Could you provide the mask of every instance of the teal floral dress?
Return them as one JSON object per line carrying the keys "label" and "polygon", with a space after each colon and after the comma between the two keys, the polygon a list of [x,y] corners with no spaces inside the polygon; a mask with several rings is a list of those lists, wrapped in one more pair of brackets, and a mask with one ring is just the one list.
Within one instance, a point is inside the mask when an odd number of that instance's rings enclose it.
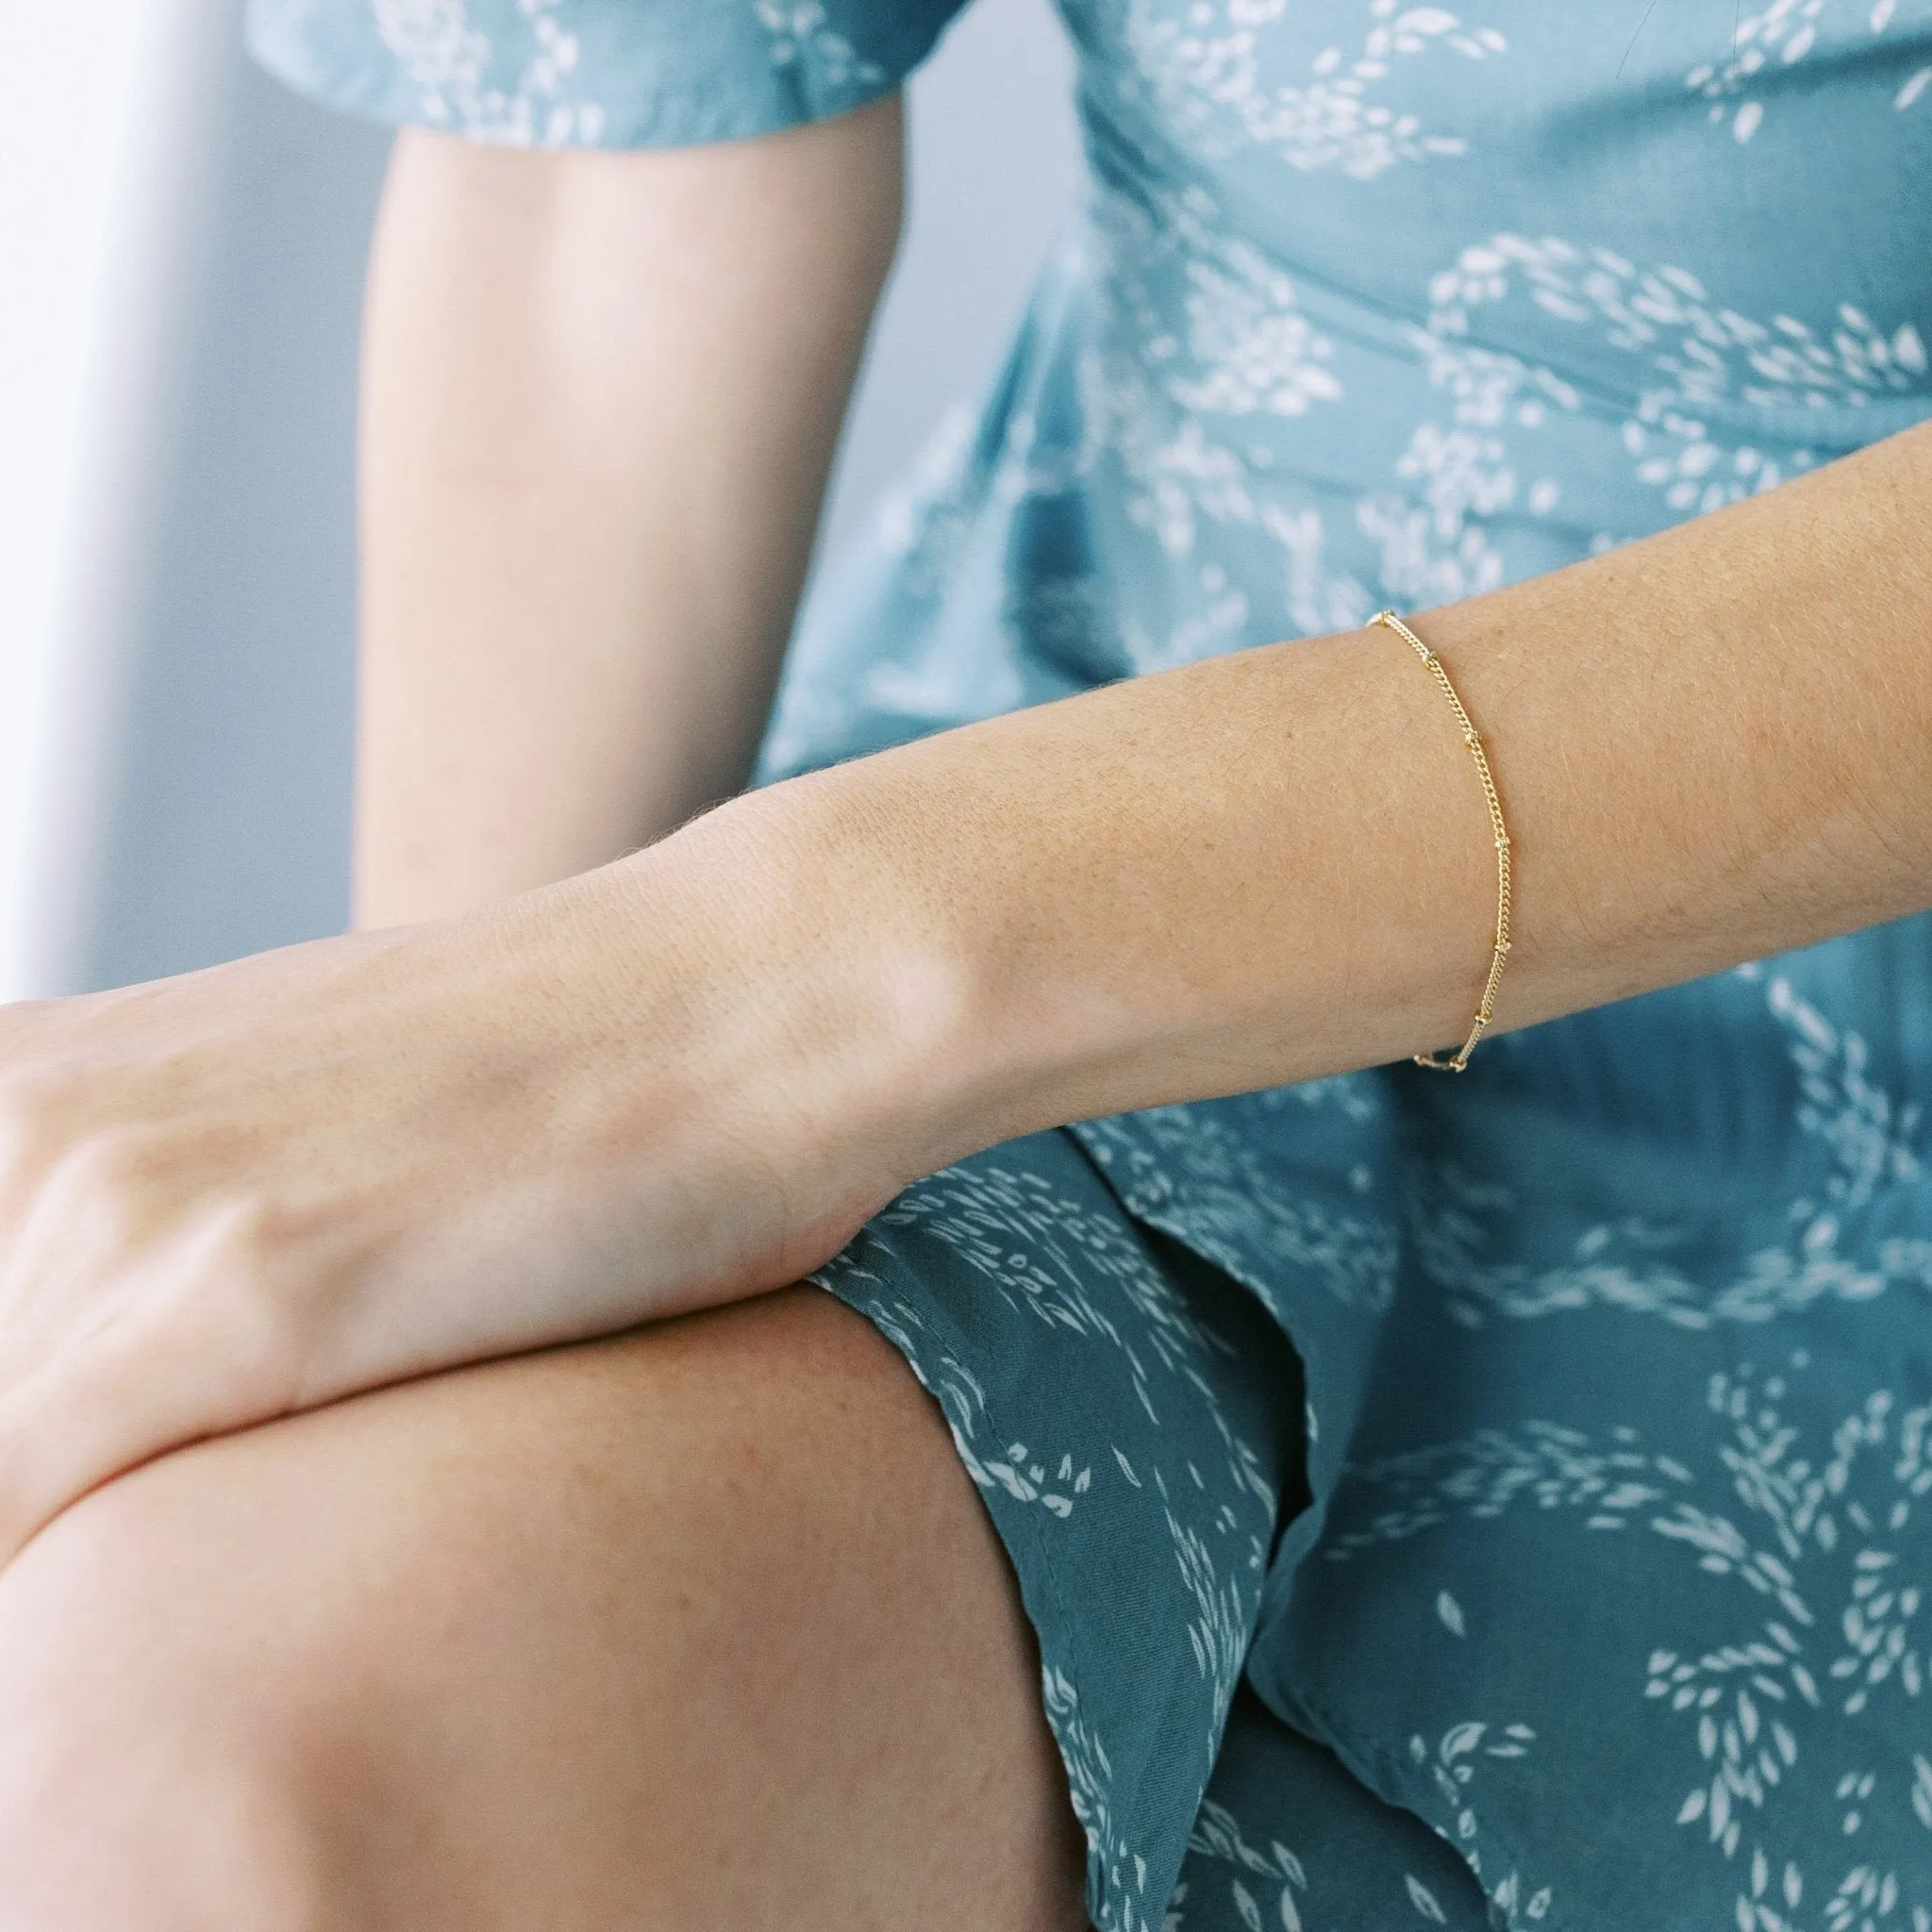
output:
{"label": "teal floral dress", "polygon": [[[893,1340],[939,1402],[1009,1553],[1041,1642],[1042,1696],[1090,1845],[1089,1912],[1101,1932],[1366,1932],[1499,1925],[1619,1932],[1932,1932],[1932,914],[1489,1041],[1457,1078],[1398,1063],[1235,1099],[1085,1123],[993,1149],[912,1187],[820,1277]],[[996,381],[940,435],[872,535],[808,600],[763,758],[768,779],[1130,675],[1482,592],[1704,513],[1932,415],[1932,0],[1061,0],[1077,56],[1085,187]],[[935,42],[957,0],[256,0],[255,48],[296,87],[354,110],[503,142],[624,147],[743,137],[849,108],[897,84]]]}

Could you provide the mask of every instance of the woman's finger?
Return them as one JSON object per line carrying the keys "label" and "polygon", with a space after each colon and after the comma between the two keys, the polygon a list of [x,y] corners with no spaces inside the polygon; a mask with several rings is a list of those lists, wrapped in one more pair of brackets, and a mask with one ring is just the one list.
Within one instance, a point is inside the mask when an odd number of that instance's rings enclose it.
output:
{"label": "woman's finger", "polygon": [[236,1268],[225,1249],[225,1229],[215,1224],[104,1299],[114,1309],[0,1388],[0,1568],[68,1504],[102,1483],[166,1450],[271,1419],[293,1407],[301,1360],[285,1305]]}

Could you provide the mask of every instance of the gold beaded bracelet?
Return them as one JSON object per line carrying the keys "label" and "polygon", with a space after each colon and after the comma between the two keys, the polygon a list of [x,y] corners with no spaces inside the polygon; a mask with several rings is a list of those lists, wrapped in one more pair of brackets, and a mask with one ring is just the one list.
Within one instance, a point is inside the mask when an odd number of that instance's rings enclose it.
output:
{"label": "gold beaded bracelet", "polygon": [[1433,675],[1454,709],[1479,774],[1491,822],[1497,860],[1497,908],[1493,955],[1474,1024],[1460,1049],[1447,1059],[1422,1053],[1411,1056],[1417,1064],[1441,1071],[1464,1072],[1471,1053],[1492,1017],[1494,995],[1510,944],[1509,928],[1511,899],[1510,843],[1485,749],[1440,659],[1391,608],[1377,611],[1368,622],[1391,629],[1407,641]]}

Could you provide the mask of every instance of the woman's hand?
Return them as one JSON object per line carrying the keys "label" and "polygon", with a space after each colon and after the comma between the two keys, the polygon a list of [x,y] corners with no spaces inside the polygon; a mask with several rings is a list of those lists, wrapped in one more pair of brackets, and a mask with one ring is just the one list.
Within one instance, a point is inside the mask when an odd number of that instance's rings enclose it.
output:
{"label": "woman's hand", "polygon": [[[1379,628],[1237,653],[958,729],[739,799],[635,857],[467,917],[323,942],[120,993],[0,1011],[0,1559],[81,1490],[160,1449],[391,1379],[608,1330],[779,1286],[825,1259],[904,1183],[974,1149],[1064,1121],[1281,1084],[1383,1062],[1461,1037],[1490,961],[1491,830],[1460,741],[1405,643]],[[1492,1035],[1932,908],[1932,705],[1922,510],[1932,490],[1932,424],[1655,537],[1418,619],[1486,734],[1507,804],[1520,895]]]}
{"label": "woman's hand", "polygon": [[924,1158],[892,1139],[874,1094],[892,1078],[904,1002],[891,997],[880,951],[854,962],[789,858],[782,810],[747,799],[630,859],[464,919],[320,941],[124,991],[0,1009],[0,1561],[59,1508],[106,1477],[181,1442],[455,1363],[588,1336],[784,1284],[829,1257]]}

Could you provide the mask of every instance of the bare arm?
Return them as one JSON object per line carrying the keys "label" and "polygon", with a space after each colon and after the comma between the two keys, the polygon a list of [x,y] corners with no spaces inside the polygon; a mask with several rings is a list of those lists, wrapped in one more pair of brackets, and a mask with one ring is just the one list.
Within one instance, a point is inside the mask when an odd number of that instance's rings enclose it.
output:
{"label": "bare arm", "polygon": [[[897,228],[900,129],[896,100],[773,139],[667,154],[535,157],[411,136],[400,155],[377,257],[367,386],[369,619],[361,841],[365,924],[474,906],[611,858],[740,783],[796,590],[854,363]],[[1397,638],[1374,631],[1243,654],[941,738],[791,788],[760,816],[805,841],[799,876],[907,941],[908,972],[958,989],[967,1061],[1008,1053],[1031,1088],[964,1139],[1165,1099],[1305,1077],[1460,1040],[1487,969],[1492,861],[1479,793],[1439,692]],[[1922,530],[1932,485],[1932,425],[1624,550],[1414,620],[1449,665],[1490,745],[1514,832],[1518,924],[1492,1034],[1932,905],[1932,563]]]}
{"label": "bare arm", "polygon": [[[923,1041],[898,1110],[952,1120],[910,1153],[913,1169],[1049,1123],[1313,1077],[1456,1044],[1465,1034],[1490,963],[1495,874],[1490,824],[1473,768],[1442,696],[1405,642],[1374,628],[1241,653],[989,722],[816,775],[735,808],[786,813],[818,895],[903,947],[907,982],[950,989],[954,1035]],[[1901,433],[1759,496],[1589,560],[1412,620],[1450,670],[1489,748],[1512,831],[1516,932],[1492,1033],[1548,1019],[1932,908],[1932,423]]]}
{"label": "bare arm", "polygon": [[[466,915],[341,938],[116,993],[0,1012],[0,1555],[92,1483],[173,1444],[398,1377],[608,1330],[780,1286],[824,1261],[908,1179],[1013,1134],[1074,1118],[1303,1079],[1459,1041],[1488,964],[1493,858],[1475,779],[1440,693],[1402,641],[1379,629],[1270,646],[1075,696],[738,797],[642,851]],[[1413,622],[1446,661],[1490,746],[1516,843],[1517,938],[1494,1022],[1500,1032],[1932,907],[1932,425],[1924,425],[1687,525]],[[518,801],[501,768],[462,794],[482,820],[394,869],[391,907],[474,902],[514,882],[497,865]],[[593,775],[584,743],[603,745],[606,806],[637,744],[562,732],[525,741],[530,784],[550,799]],[[726,518],[683,522],[675,501],[662,530],[693,532],[692,580],[725,589],[760,542]],[[391,768],[440,810],[438,768],[402,756]],[[560,838],[520,849],[526,877],[569,861]],[[798,393],[767,367],[746,419]],[[808,512],[794,472],[774,512],[794,533]],[[557,685],[565,711],[608,696],[591,654],[587,699]],[[601,555],[623,565],[641,533],[628,525]],[[378,821],[405,833],[410,815],[376,793]],[[629,575],[608,608],[644,608]]]}
{"label": "bare arm", "polygon": [[900,224],[901,127],[897,95],[766,139],[673,151],[530,154],[411,130],[398,139],[374,250],[364,347],[362,452],[363,622],[358,829],[358,924],[385,925],[488,902],[618,858],[744,784],[800,587],[844,406]]}

